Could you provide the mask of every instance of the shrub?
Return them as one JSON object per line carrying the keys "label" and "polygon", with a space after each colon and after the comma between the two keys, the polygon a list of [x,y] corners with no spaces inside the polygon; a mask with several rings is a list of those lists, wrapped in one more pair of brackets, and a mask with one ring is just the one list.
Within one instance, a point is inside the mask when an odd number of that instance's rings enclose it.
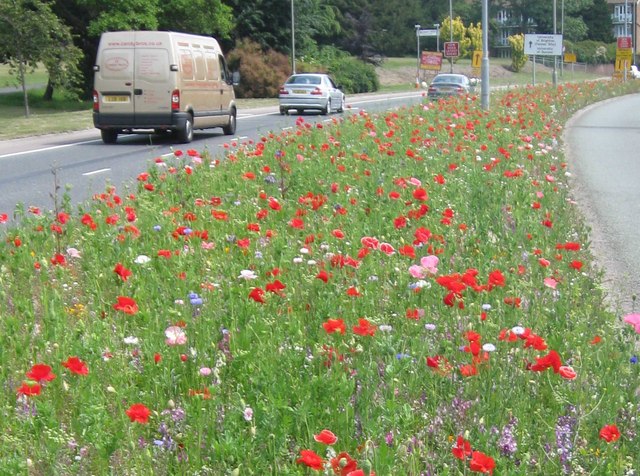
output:
{"label": "shrub", "polygon": [[586,40],[574,43],[566,42],[565,46],[567,51],[575,53],[578,62],[592,64],[601,64],[611,62],[615,57],[616,43],[606,43],[590,40]]}
{"label": "shrub", "polygon": [[228,55],[229,66],[232,71],[239,71],[241,76],[240,84],[235,89],[237,96],[241,98],[254,98],[277,97],[279,89],[291,72],[288,56],[270,49],[264,52],[259,44],[243,38]]}
{"label": "shrub", "polygon": [[511,57],[512,61],[511,66],[513,71],[517,72],[521,71],[526,64],[528,60],[528,55],[524,55],[524,35],[520,34],[516,35],[508,36],[508,40],[511,47]]}
{"label": "shrub", "polygon": [[378,91],[380,84],[374,66],[352,57],[346,57],[334,60],[329,66],[329,71],[338,85],[340,85],[345,93],[351,94]]}

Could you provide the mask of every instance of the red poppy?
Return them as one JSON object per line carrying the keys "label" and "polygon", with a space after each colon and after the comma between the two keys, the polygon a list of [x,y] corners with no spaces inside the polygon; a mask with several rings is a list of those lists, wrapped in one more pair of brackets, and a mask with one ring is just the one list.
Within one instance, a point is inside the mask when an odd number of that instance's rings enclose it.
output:
{"label": "red poppy", "polygon": [[358,325],[352,328],[354,333],[363,336],[374,336],[377,328],[376,326],[372,324],[366,319],[360,317]]}
{"label": "red poppy", "polygon": [[40,395],[41,391],[41,386],[37,383],[31,383],[23,382],[21,386],[17,390],[18,395],[23,395],[28,397]]}
{"label": "red poppy", "polygon": [[139,310],[136,302],[133,298],[122,296],[118,296],[118,302],[112,306],[114,309],[131,315],[136,314]]}
{"label": "red poppy", "polygon": [[468,365],[461,365],[459,369],[462,376],[467,377],[477,375],[477,370],[476,366],[471,364],[466,364]]}
{"label": "red poppy", "polygon": [[265,288],[267,290],[266,291],[278,294],[286,288],[286,286],[279,280],[277,279],[272,282],[267,284]]}
{"label": "red poppy", "polygon": [[331,334],[337,332],[344,334],[346,330],[346,327],[343,319],[330,319],[323,323],[323,327],[327,333]]}
{"label": "red poppy", "polygon": [[327,283],[330,277],[329,272],[328,274],[325,270],[321,270],[316,276],[316,278],[321,280],[326,283]]}
{"label": "red poppy", "polygon": [[322,443],[326,445],[333,445],[338,439],[334,433],[327,429],[323,429],[320,433],[314,436],[314,440],[317,442]]}
{"label": "red poppy", "polygon": [[73,373],[79,375],[88,375],[89,371],[85,363],[77,357],[73,356],[67,359],[67,361],[61,363],[63,366],[68,369]]}
{"label": "red poppy", "polygon": [[389,256],[394,254],[395,252],[395,250],[391,244],[387,243],[381,243],[379,247],[380,251],[381,251]]}
{"label": "red poppy", "polygon": [[559,354],[555,350],[551,350],[548,354],[542,357],[536,358],[536,364],[530,366],[530,370],[535,371],[543,371],[549,368],[553,368],[554,373],[558,373],[562,364]]}
{"label": "red poppy", "polygon": [[137,422],[143,424],[147,424],[151,412],[145,405],[140,403],[137,403],[130,406],[128,410],[126,410],[126,414],[130,419],[131,422]]}
{"label": "red poppy", "polygon": [[347,452],[342,452],[332,458],[330,462],[333,470],[336,475],[341,476],[346,476],[350,473],[357,470],[357,461],[352,458]]}
{"label": "red poppy", "polygon": [[458,459],[463,460],[471,456],[472,453],[470,441],[465,440],[460,434],[457,438],[456,444],[452,448],[452,455]]}
{"label": "red poppy", "polygon": [[601,429],[599,434],[599,438],[604,440],[608,443],[614,442],[618,440],[621,436],[619,431],[615,423],[610,425],[606,425]]}
{"label": "red poppy", "polygon": [[577,374],[573,368],[569,366],[561,366],[559,369],[559,375],[563,378],[569,380],[574,380],[577,376]]}
{"label": "red poppy", "polygon": [[301,456],[295,461],[298,463],[304,464],[312,469],[318,470],[322,470],[324,465],[324,460],[317,454],[312,450],[301,450]]}
{"label": "red poppy", "polygon": [[52,369],[49,365],[43,364],[36,364],[26,373],[26,377],[37,382],[47,381],[51,381],[56,378],[56,375],[52,373]]}
{"label": "red poppy", "polygon": [[482,473],[493,474],[493,470],[495,467],[495,461],[489,456],[483,453],[478,451],[473,451],[471,459],[469,466],[470,470],[473,471]]}
{"label": "red poppy", "polygon": [[265,303],[264,296],[265,292],[262,288],[256,287],[251,290],[248,297],[253,300],[259,303]]}
{"label": "red poppy", "polygon": [[121,263],[117,263],[114,268],[114,272],[124,281],[128,281],[127,280],[132,274],[132,272],[128,269],[124,267]]}

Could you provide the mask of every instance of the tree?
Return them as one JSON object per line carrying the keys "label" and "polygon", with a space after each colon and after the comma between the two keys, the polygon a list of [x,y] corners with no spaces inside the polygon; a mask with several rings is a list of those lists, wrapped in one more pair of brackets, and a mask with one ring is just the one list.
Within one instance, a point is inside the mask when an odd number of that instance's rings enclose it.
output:
{"label": "tree", "polygon": [[593,3],[590,7],[581,9],[579,13],[583,20],[587,28],[587,37],[591,40],[609,43],[614,40],[612,33],[612,24],[609,6],[605,0],[593,0]]}
{"label": "tree", "polygon": [[50,4],[44,1],[32,0],[0,0],[0,55],[16,75],[18,83],[22,89],[24,99],[25,117],[30,115],[26,81],[26,75],[35,69],[39,62],[44,64],[49,73],[49,78],[52,84],[71,84],[75,78],[80,54],[73,44],[69,28],[61,22],[57,16],[52,12]]}

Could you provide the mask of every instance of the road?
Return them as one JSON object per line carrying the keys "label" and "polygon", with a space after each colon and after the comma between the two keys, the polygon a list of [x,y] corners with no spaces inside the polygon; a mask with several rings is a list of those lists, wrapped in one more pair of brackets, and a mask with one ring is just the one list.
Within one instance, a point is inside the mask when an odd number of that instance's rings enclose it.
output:
{"label": "road", "polygon": [[572,191],[582,212],[591,228],[591,247],[599,265],[605,272],[605,285],[610,295],[611,305],[625,312],[640,312],[640,303],[634,306],[636,296],[640,296],[640,248],[637,241],[640,236],[640,116],[640,95],[631,95],[596,104],[578,113],[567,125],[565,132],[566,154],[572,174]]}
{"label": "road", "polygon": [[[72,203],[76,205],[105,190],[107,184],[115,185],[122,195],[126,186],[132,184],[139,173],[148,169],[149,163],[159,156],[178,150],[195,149],[199,151],[207,149],[215,156],[226,144],[256,140],[268,133],[294,127],[299,115],[281,116],[276,105],[268,108],[239,111],[236,136],[225,136],[220,129],[197,131],[193,142],[189,144],[175,144],[170,139],[146,134],[122,135],[114,145],[103,145],[97,129],[73,133],[52,135],[0,142],[0,214],[5,213],[11,216],[17,204],[48,210],[54,209],[53,195],[56,181],[62,188],[60,194],[68,188]],[[309,112],[302,115],[307,122],[330,121],[343,115],[356,113],[360,110],[377,111],[418,103],[422,97],[422,90],[384,95],[359,95],[347,98],[347,106],[344,113],[324,116]]]}

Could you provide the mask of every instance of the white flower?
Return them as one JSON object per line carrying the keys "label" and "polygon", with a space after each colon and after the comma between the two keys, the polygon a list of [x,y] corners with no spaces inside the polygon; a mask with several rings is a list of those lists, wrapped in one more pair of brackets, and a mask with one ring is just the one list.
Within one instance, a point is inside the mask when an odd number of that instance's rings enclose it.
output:
{"label": "white flower", "polygon": [[212,371],[212,369],[208,367],[203,367],[201,368],[200,368],[199,372],[201,376],[207,376],[211,375]]}
{"label": "white flower", "polygon": [[512,332],[517,335],[520,335],[524,334],[525,330],[522,326],[516,326],[512,328]]}
{"label": "white flower", "polygon": [[253,417],[253,411],[251,407],[246,407],[243,412],[243,418],[247,421],[251,421]]}
{"label": "white flower", "polygon": [[67,255],[71,258],[81,258],[81,254],[80,251],[75,248],[68,248],[66,251]]}
{"label": "white flower", "polygon": [[148,256],[144,255],[140,255],[133,261],[137,264],[138,264],[142,265],[150,262],[151,260],[152,259]]}
{"label": "white flower", "polygon": [[124,338],[124,343],[128,345],[137,345],[139,344],[139,340],[137,337],[133,336],[129,336]]}
{"label": "white flower", "polygon": [[303,262],[303,259],[300,257],[297,257],[293,258],[293,263],[295,264],[299,264]]}
{"label": "white flower", "polygon": [[490,343],[485,343],[482,347],[483,351],[488,352],[494,352],[496,349],[495,345]]}
{"label": "white flower", "polygon": [[482,310],[486,311],[491,310],[492,306],[489,304],[482,304]]}
{"label": "white flower", "polygon": [[182,345],[187,342],[187,338],[186,334],[182,328],[178,326],[169,326],[165,331],[165,336],[166,338],[165,343],[170,346]]}
{"label": "white flower", "polygon": [[391,332],[393,328],[392,327],[391,325],[383,325],[385,324],[378,326],[378,329],[382,332]]}
{"label": "white flower", "polygon": [[258,277],[254,271],[250,270],[242,270],[239,276],[237,277],[240,279],[250,280],[257,279],[257,277]]}

